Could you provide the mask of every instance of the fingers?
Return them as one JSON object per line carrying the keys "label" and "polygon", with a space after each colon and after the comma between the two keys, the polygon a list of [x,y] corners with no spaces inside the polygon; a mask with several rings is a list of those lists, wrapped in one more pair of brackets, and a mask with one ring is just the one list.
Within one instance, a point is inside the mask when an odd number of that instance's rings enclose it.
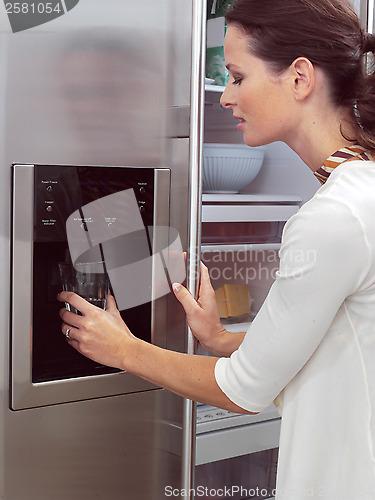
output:
{"label": "fingers", "polygon": [[199,306],[191,294],[185,287],[180,284],[176,283],[175,282],[172,286],[174,292],[176,297],[182,305],[184,307],[185,311],[188,315]]}
{"label": "fingers", "polygon": [[62,308],[59,313],[60,316],[63,321],[61,328],[62,332],[66,338],[67,342],[81,353],[80,342],[82,339],[82,334],[86,331],[91,322],[97,323],[102,314],[107,314],[108,312],[111,314],[120,315],[114,297],[111,295],[108,296],[107,307],[107,312],[89,303],[83,298],[72,292],[61,292],[57,297],[59,301],[68,303],[69,304],[82,313],[82,315],[77,314],[66,309],[67,308]]}
{"label": "fingers", "polygon": [[202,263],[201,262],[200,282],[199,293],[199,297],[201,297],[204,295],[210,295],[215,292],[214,291],[211,282],[208,268]]}
{"label": "fingers", "polygon": [[94,306],[78,295],[76,293],[68,291],[64,291],[60,293],[59,293],[57,297],[57,300],[68,303],[82,313],[82,315],[83,315],[91,310]]}
{"label": "fingers", "polygon": [[77,346],[78,344],[78,340],[76,336],[78,332],[78,329],[66,323],[62,323],[61,330],[66,339],[69,344],[73,346]]}
{"label": "fingers", "polygon": [[201,270],[204,269],[208,271],[208,269],[206,265],[201,261],[200,264]]}
{"label": "fingers", "polygon": [[81,325],[82,316],[79,315],[67,310],[66,308],[62,308],[59,312],[59,314],[62,320],[69,326],[73,326],[77,328],[79,328]]}
{"label": "fingers", "polygon": [[186,312],[187,313],[192,311],[201,305],[200,303],[200,299],[205,296],[208,297],[214,293],[211,283],[208,269],[202,261],[200,264],[200,274],[199,295],[198,302],[196,301],[188,290],[180,284],[176,283],[173,284],[172,287],[176,297],[183,306]]}
{"label": "fingers", "polygon": [[201,279],[205,280],[207,283],[207,280],[210,284],[210,278],[209,271],[206,265],[201,262],[201,270],[200,268],[201,275]]}
{"label": "fingers", "polygon": [[108,295],[106,311],[112,313],[112,314],[114,313],[119,314],[115,299],[111,294]]}
{"label": "fingers", "polygon": [[[79,311],[84,315],[92,310],[92,308],[98,307],[92,304],[91,304],[83,298],[73,292],[68,292],[64,291],[57,295],[57,299],[61,302],[65,302],[69,304]],[[114,297],[109,293],[107,300],[107,305],[106,310],[112,313],[119,313]]]}

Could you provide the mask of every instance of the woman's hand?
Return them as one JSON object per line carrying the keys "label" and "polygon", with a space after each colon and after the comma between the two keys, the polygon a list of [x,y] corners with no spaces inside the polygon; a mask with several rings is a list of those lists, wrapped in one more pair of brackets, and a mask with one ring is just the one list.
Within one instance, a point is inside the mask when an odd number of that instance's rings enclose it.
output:
{"label": "woman's hand", "polygon": [[108,304],[106,310],[101,309],[89,303],[81,297],[72,292],[61,292],[58,296],[58,300],[62,302],[67,302],[81,312],[82,316],[78,315],[64,308],[59,312],[63,322],[61,329],[64,335],[68,332],[67,340],[69,344],[82,354],[98,363],[120,369],[126,370],[126,355],[131,344],[136,340],[123,321],[117,308],[113,296],[108,296]]}
{"label": "woman's hand", "polygon": [[196,337],[203,348],[214,354],[222,356],[229,356],[233,351],[237,349],[243,339],[243,334],[235,335],[230,333],[221,325],[214,291],[210,281],[208,268],[201,262],[200,273],[200,282],[199,287],[198,298],[196,301],[191,294],[186,288],[179,284],[174,284],[173,289],[177,298],[184,308],[187,316],[189,326],[194,336]]}

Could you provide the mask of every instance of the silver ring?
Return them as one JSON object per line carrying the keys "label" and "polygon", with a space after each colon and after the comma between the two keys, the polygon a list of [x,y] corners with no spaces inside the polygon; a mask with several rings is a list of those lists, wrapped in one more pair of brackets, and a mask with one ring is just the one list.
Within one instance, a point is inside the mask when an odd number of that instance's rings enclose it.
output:
{"label": "silver ring", "polygon": [[73,327],[68,327],[64,335],[65,335],[67,339],[71,339],[70,335],[69,334],[72,328]]}

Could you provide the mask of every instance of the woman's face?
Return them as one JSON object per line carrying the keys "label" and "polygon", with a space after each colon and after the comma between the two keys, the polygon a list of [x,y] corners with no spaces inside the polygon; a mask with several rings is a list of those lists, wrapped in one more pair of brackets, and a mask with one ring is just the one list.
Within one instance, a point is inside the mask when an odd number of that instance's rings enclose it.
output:
{"label": "woman's face", "polygon": [[227,30],[224,46],[225,59],[230,78],[221,98],[221,104],[226,108],[232,109],[234,117],[239,119],[238,129],[243,133],[244,141],[248,146],[257,146],[280,140],[286,142],[295,123],[295,117],[293,116],[294,104],[293,94],[291,90],[291,78],[288,69],[280,75],[274,75],[262,60],[250,53],[248,46],[249,40],[237,26],[230,25]]}

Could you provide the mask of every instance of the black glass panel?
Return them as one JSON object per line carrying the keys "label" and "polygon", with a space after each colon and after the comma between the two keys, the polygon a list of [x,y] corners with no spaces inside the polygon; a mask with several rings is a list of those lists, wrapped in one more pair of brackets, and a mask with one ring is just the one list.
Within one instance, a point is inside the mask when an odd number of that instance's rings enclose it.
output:
{"label": "black glass panel", "polygon": [[[115,372],[117,370],[95,363],[81,355],[67,343],[61,331],[61,321],[58,314],[62,304],[55,299],[61,287],[57,263],[70,261],[65,225],[68,217],[83,206],[102,197],[127,189],[133,189],[137,200],[144,225],[152,226],[153,214],[154,170],[150,168],[68,166],[36,165],[35,170],[35,195],[33,268],[33,331],[32,354],[33,361],[32,378],[33,382],[40,382]],[[121,312],[122,317],[134,334],[147,341],[151,341],[151,304],[147,303]]]}

